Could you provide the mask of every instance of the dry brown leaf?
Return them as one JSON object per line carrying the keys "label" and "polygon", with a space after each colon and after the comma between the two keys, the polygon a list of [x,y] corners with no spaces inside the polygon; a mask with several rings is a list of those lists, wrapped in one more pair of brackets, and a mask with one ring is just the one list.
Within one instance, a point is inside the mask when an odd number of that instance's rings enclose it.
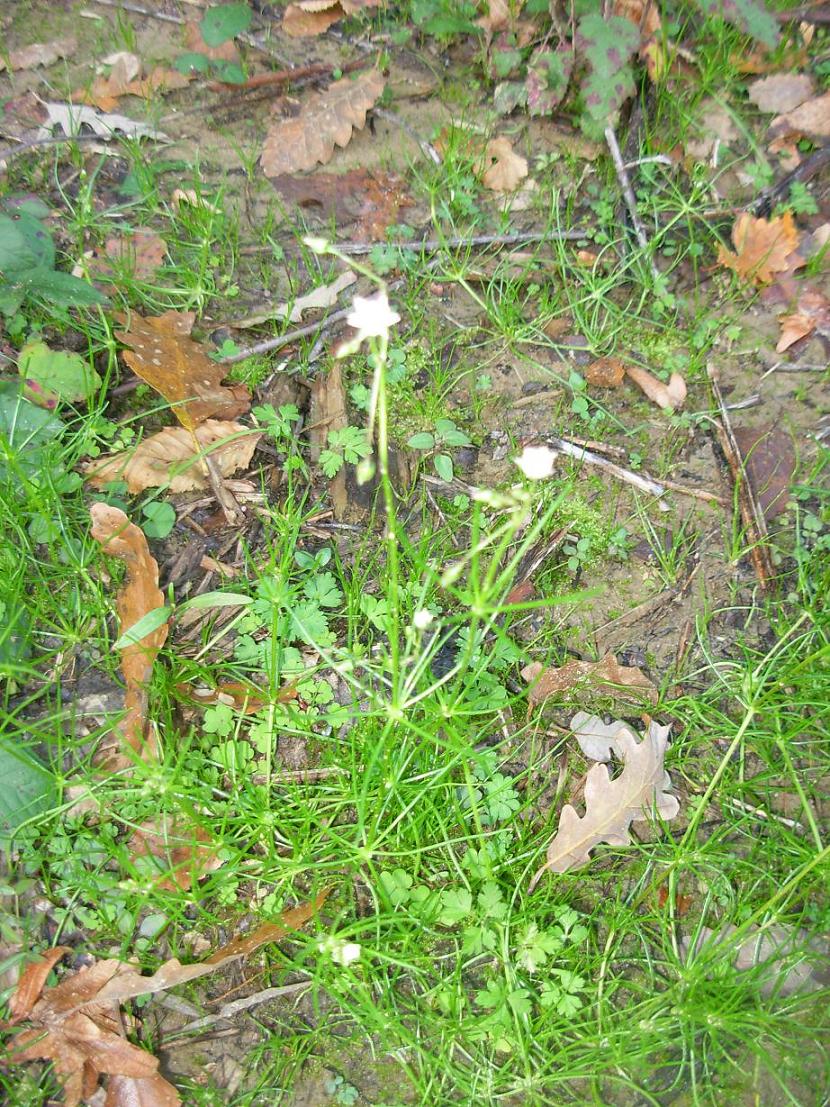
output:
{"label": "dry brown leaf", "polygon": [[[173,407],[173,411],[183,426],[191,430],[210,418],[232,419],[249,409],[251,396],[245,386],[237,384],[227,387],[220,384],[227,370],[208,358],[202,347],[191,339],[181,325],[190,315],[169,311],[160,316],[145,318],[135,313],[131,314],[127,328],[115,331],[116,337],[129,348],[123,355],[125,361],[139,377],[161,394]],[[124,316],[117,315],[118,321],[124,323]]]}
{"label": "dry brown leaf", "polygon": [[[11,52],[8,57],[8,68],[12,71],[26,70],[41,66],[48,67],[58,60],[74,53],[77,48],[77,39],[71,36],[44,43],[36,43]],[[6,58],[0,55],[0,73],[7,68]]]}
{"label": "dry brown leaf", "polygon": [[686,398],[687,392],[685,382],[680,374],[675,372],[671,374],[668,384],[661,381],[647,370],[641,367],[634,367],[628,366],[625,373],[634,381],[647,397],[663,409],[672,411],[682,406]]}
{"label": "dry brown leaf", "polygon": [[9,1006],[19,1014],[14,1022],[28,1021],[31,1026],[15,1036],[7,1064],[43,1059],[52,1061],[56,1074],[63,1084],[65,1107],[73,1107],[94,1094],[102,1075],[108,1076],[106,1107],[178,1107],[181,1101],[176,1089],[158,1074],[158,1058],[125,1040],[119,1004],[145,994],[155,994],[213,972],[271,942],[277,941],[303,926],[323,904],[331,889],[325,889],[312,901],[284,911],[279,922],[267,924],[230,942],[203,962],[183,966],[176,958],[166,962],[151,976],[144,976],[131,965],[115,960],[103,960],[70,975],[53,988],[43,988],[49,971],[66,949],[53,950],[25,971]]}
{"label": "dry brown leaf", "polygon": [[613,15],[626,19],[638,27],[645,38],[650,38],[656,35],[661,29],[660,13],[657,4],[649,0],[614,0],[613,9]]}
{"label": "dry brown leaf", "polygon": [[752,427],[733,424],[732,431],[743,465],[746,477],[767,522],[785,511],[789,500],[789,488],[796,470],[796,460],[792,437],[782,428],[767,423]]}
{"label": "dry brown leaf", "polygon": [[725,924],[717,931],[705,926],[695,930],[693,941],[686,937],[680,942],[685,953],[692,952],[699,957],[706,946],[708,951],[716,951],[720,948],[738,971],[756,970],[761,985],[760,990],[763,995],[787,996],[799,993],[808,993],[827,986],[828,951],[826,942],[811,938],[809,932],[794,926],[785,925],[743,926],[739,928],[731,924]]}
{"label": "dry brown leaf", "polygon": [[355,236],[372,241],[385,241],[387,227],[398,221],[400,209],[411,205],[413,201],[407,192],[405,180],[398,175],[377,170],[355,169],[341,174],[320,172],[302,178],[284,174],[270,180],[284,201],[326,219],[333,218],[338,227],[356,221]]}
{"label": "dry brown leaf", "polygon": [[191,77],[171,68],[155,67],[145,76],[141,76],[141,61],[136,55],[126,52],[120,52],[105,60],[113,65],[108,75],[97,77],[89,89],[81,89],[72,94],[74,101],[95,106],[106,112],[116,108],[121,97],[128,95],[148,99],[156,92],[188,87]]}
{"label": "dry brown leaf", "polygon": [[497,192],[512,192],[528,174],[528,164],[525,158],[514,152],[511,141],[505,136],[499,136],[486,144],[482,172],[482,182],[487,188]]}
{"label": "dry brown leaf", "polygon": [[[489,0],[486,15],[476,20],[476,24],[487,32],[488,39],[498,32],[507,29],[513,17],[518,15],[518,10],[511,16],[511,10],[507,0]],[[524,5],[519,4],[519,9]]]}
{"label": "dry brown leaf", "polygon": [[759,48],[755,51],[736,53],[729,56],[729,63],[739,72],[745,74],[758,74],[781,70],[798,70],[809,64],[810,59],[806,49],[787,49],[783,55],[777,49],[773,55]]}
{"label": "dry brown leaf", "polygon": [[164,874],[153,879],[154,887],[172,891],[188,891],[193,881],[214,870],[222,864],[215,845],[209,834],[201,827],[187,829],[166,814],[162,814],[155,819],[146,821],[137,827],[128,841],[128,847],[133,857],[152,857],[164,864]]}
{"label": "dry brown leaf", "polygon": [[658,693],[653,683],[636,667],[620,666],[612,654],[608,654],[598,662],[572,660],[560,667],[545,668],[538,662],[526,666],[520,674],[527,683],[534,682],[528,693],[529,705],[535,706],[549,698],[585,685],[601,689],[605,686],[612,686],[618,695],[628,691],[628,698],[645,699],[656,703]]}
{"label": "dry brown leaf", "polygon": [[63,946],[55,946],[36,960],[29,963],[22,972],[16,986],[15,991],[9,1003],[10,1018],[8,1025],[12,1025],[28,1017],[42,992],[49,974],[59,960],[68,953],[72,952],[71,947]]}
{"label": "dry brown leaf", "polygon": [[[621,761],[623,755],[619,740],[621,733],[626,733],[634,737],[633,733],[625,723],[617,720],[607,724],[598,716],[589,715],[585,712],[578,712],[571,720],[571,729],[584,755],[593,761],[607,763],[614,757]],[[665,731],[667,736],[671,727],[666,727]]]}
{"label": "dry brown leaf", "polygon": [[596,360],[585,368],[585,378],[588,384],[595,387],[610,388],[619,388],[625,376],[625,366],[619,358],[609,357],[603,357]]}
{"label": "dry brown leaf", "polygon": [[[116,603],[119,620],[119,633],[123,634],[149,612],[164,606],[164,596],[158,586],[159,573],[158,564],[151,555],[143,532],[129,520],[122,510],[103,503],[93,503],[90,508],[93,537],[100,543],[107,554],[124,561],[127,572],[126,581],[118,595]],[[168,626],[166,622],[139,641],[121,649],[121,666],[126,688],[125,702],[126,714],[116,733],[119,749],[109,744],[101,748],[105,755],[103,763],[110,768],[131,766],[134,761],[125,751],[152,758],[156,755],[152,744],[145,741],[147,726],[147,690],[155,659],[168,634]]]}
{"label": "dry brown leaf", "polygon": [[743,211],[737,218],[733,226],[731,236],[736,252],[732,253],[723,246],[719,247],[718,260],[721,265],[731,269],[743,280],[760,284],[770,283],[776,273],[786,272],[804,263],[797,253],[799,242],[799,235],[790,212],[771,219],[757,218]]}
{"label": "dry brown leaf", "polygon": [[770,113],[785,113],[791,111],[810,98],[814,90],[814,85],[810,75],[794,73],[778,73],[755,80],[748,85],[748,99],[762,111]]}
{"label": "dry brown leaf", "polygon": [[[182,427],[169,427],[145,439],[135,448],[94,460],[85,466],[85,479],[98,489],[111,481],[125,481],[132,496],[150,488],[169,484],[170,492],[179,493],[210,487],[202,459],[204,453],[208,453],[222,476],[226,478],[247,467],[261,435],[234,421],[207,420],[192,432]],[[194,442],[194,435],[199,447],[198,454]]]}
{"label": "dry brown leaf", "polygon": [[322,8],[309,7],[307,0],[301,0],[302,2],[289,4],[284,11],[281,30],[290,37],[313,37],[322,34],[333,24],[344,18],[345,13],[339,3],[330,4],[327,0],[326,6]]}
{"label": "dry brown leaf", "polygon": [[770,124],[770,133],[777,136],[789,134],[816,139],[825,139],[830,137],[830,91],[821,96],[807,101],[790,111],[775,117]]}
{"label": "dry brown leaf", "polygon": [[271,317],[285,319],[294,322],[301,322],[304,311],[323,308],[329,308],[336,305],[338,297],[343,290],[356,282],[356,274],[351,270],[346,270],[337,277],[331,284],[319,286],[303,296],[296,299],[293,304],[281,303],[274,308]]}
{"label": "dry brown leaf", "polygon": [[620,846],[630,844],[630,822],[647,819],[654,808],[663,819],[672,819],[679,810],[678,799],[667,791],[672,785],[663,765],[669,728],[660,727],[652,722],[640,743],[624,725],[617,734],[615,741],[623,762],[623,769],[619,776],[612,780],[606,764],[596,764],[588,772],[584,789],[585,813],[581,818],[574,807],[568,803],[561,811],[558,831],[548,846],[545,863],[535,874],[530,885],[531,891],[546,871],[561,873],[588,863],[592,849],[602,843]]}
{"label": "dry brown leaf", "polygon": [[293,119],[276,121],[270,128],[265,140],[261,160],[263,171],[269,177],[311,169],[316,165],[330,160],[337,146],[345,147],[351,139],[354,129],[363,129],[367,113],[381,95],[385,86],[384,78],[377,68],[359,74],[355,80],[344,78],[335,82],[324,92],[312,94],[304,103],[298,116]]}
{"label": "dry brown leaf", "polygon": [[776,352],[783,352],[799,340],[819,329],[825,332],[830,330],[830,299],[817,289],[807,288],[799,297],[795,312],[780,317],[781,335],[776,348]]}
{"label": "dry brown leaf", "polygon": [[164,240],[148,228],[138,228],[131,235],[111,238],[106,241],[103,253],[96,254],[89,262],[89,271],[98,281],[113,277],[112,261],[126,267],[135,278],[144,279],[151,277],[163,263],[167,252],[167,245]]}

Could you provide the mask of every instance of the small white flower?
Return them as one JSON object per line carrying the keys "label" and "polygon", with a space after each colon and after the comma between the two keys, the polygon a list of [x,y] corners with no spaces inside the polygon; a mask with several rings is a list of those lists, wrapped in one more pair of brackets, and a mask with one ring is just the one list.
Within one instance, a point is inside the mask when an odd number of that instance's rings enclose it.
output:
{"label": "small white flower", "polygon": [[329,245],[328,240],[321,237],[308,236],[303,239],[304,244],[315,254],[322,255],[326,253]]}
{"label": "small white flower", "polygon": [[548,478],[553,475],[556,453],[547,447],[540,447],[525,447],[521,455],[514,460],[516,464],[527,478],[531,480],[538,480]]}
{"label": "small white flower", "polygon": [[416,629],[420,631],[426,630],[433,621],[434,617],[432,613],[424,608],[415,612],[413,619],[413,624]]}
{"label": "small white flower", "polygon": [[361,953],[360,943],[348,942],[330,935],[325,941],[319,943],[318,947],[321,953],[328,953],[334,962],[345,967],[360,959]]}
{"label": "small white flower", "polygon": [[338,349],[336,357],[343,357],[355,352],[366,338],[385,336],[392,326],[400,321],[400,315],[391,309],[385,292],[381,291],[370,297],[355,296],[351,310],[346,319],[347,323],[357,331],[356,335]]}

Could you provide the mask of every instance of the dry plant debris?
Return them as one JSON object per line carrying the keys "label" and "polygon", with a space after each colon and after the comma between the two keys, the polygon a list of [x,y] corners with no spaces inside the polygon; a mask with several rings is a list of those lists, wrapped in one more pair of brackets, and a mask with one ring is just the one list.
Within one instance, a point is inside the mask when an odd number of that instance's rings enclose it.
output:
{"label": "dry plant debris", "polygon": [[114,110],[123,96],[132,96],[148,99],[156,93],[187,87],[191,78],[175,69],[158,66],[152,68],[145,76],[141,77],[142,61],[132,53],[121,51],[102,60],[111,67],[109,75],[97,77],[90,88],[76,91],[72,100],[99,108],[103,113]]}
{"label": "dry plant debris", "polygon": [[235,421],[208,419],[192,431],[182,427],[169,427],[141,441],[137,446],[87,463],[84,468],[85,478],[93,487],[102,488],[110,481],[125,481],[132,496],[154,487],[167,486],[173,494],[210,487],[209,477],[204,468],[204,457],[209,456],[222,476],[228,477],[247,467],[262,435]]}
{"label": "dry plant debris", "polygon": [[613,780],[605,764],[596,764],[588,772],[584,789],[585,813],[581,818],[575,808],[568,803],[561,811],[558,831],[548,846],[545,863],[532,878],[530,891],[536,886],[545,872],[561,873],[589,863],[591,850],[603,843],[619,846],[629,845],[631,822],[648,820],[653,810],[666,821],[674,818],[680,809],[678,799],[668,792],[671,782],[664,768],[664,760],[670,727],[659,727],[652,721],[640,743],[626,725],[620,722],[613,741],[623,763],[622,773]]}
{"label": "dry plant debris", "polygon": [[138,996],[155,994],[199,978],[257,950],[260,946],[282,939],[306,924],[323,904],[329,892],[325,889],[312,901],[284,911],[278,923],[268,923],[228,943],[203,962],[183,966],[177,959],[168,960],[151,976],[144,976],[132,965],[112,958],[97,962],[70,975],[53,987],[45,987],[48,974],[61,958],[72,951],[67,947],[56,947],[25,968],[9,1004],[11,1016],[5,1027],[27,1024],[14,1038],[9,1059],[13,1064],[40,1059],[51,1060],[63,1086],[65,1107],[73,1107],[93,1095],[102,1077],[106,1078],[106,1107],[175,1107],[182,1102],[175,1088],[158,1073],[158,1058],[127,1041],[120,1005]]}
{"label": "dry plant debris", "polygon": [[365,9],[378,6],[381,0],[300,0],[289,4],[284,10],[281,30],[290,37],[311,37],[321,35],[332,25],[346,16],[355,14]]}
{"label": "dry plant debris", "polygon": [[776,348],[776,352],[784,352],[801,339],[818,331],[823,334],[830,332],[830,300],[823,292],[807,286],[799,295],[795,311],[779,317],[781,332]]}
{"label": "dry plant debris", "polygon": [[153,857],[159,864],[160,876],[151,878],[157,888],[172,891],[189,891],[194,881],[219,867],[223,863],[217,853],[217,847],[206,830],[201,827],[188,828],[167,814],[161,814],[156,819],[145,821],[135,829],[128,842],[128,847],[133,857]]}
{"label": "dry plant debris", "polygon": [[74,53],[78,47],[77,39],[71,36],[54,40],[50,42],[33,44],[10,52],[7,59],[4,55],[0,55],[0,73],[7,68],[13,71],[27,70],[37,67],[49,67],[58,60]]}
{"label": "dry plant debris", "polygon": [[524,157],[514,152],[512,142],[505,136],[499,136],[487,142],[484,153],[482,173],[482,183],[489,189],[496,192],[513,192],[528,174],[528,163]]}
{"label": "dry plant debris", "polygon": [[358,75],[355,79],[343,78],[331,84],[325,92],[311,94],[301,107],[300,114],[294,119],[274,121],[266,137],[261,157],[262,170],[269,177],[311,169],[330,160],[337,146],[345,147],[351,139],[354,129],[363,129],[367,113],[383,92],[385,82],[380,70],[374,68]]}
{"label": "dry plant debris", "polygon": [[737,218],[733,226],[731,236],[735,249],[734,253],[721,246],[718,253],[718,260],[720,264],[734,271],[743,281],[760,285],[770,283],[776,274],[788,272],[804,263],[798,254],[799,235],[790,212],[771,219],[757,218],[744,211]]}
{"label": "dry plant debris", "polygon": [[[122,510],[103,503],[94,503],[90,509],[93,536],[102,546],[106,553],[123,561],[127,571],[126,581],[117,598],[120,634],[126,632],[151,612],[164,606],[164,597],[158,586],[159,573],[158,564],[151,555],[143,532],[131,522]],[[154,738],[149,735],[149,721],[147,717],[148,687],[156,657],[167,637],[169,624],[165,621],[137,642],[126,645],[121,651],[121,668],[125,682],[125,717],[115,732],[115,741],[102,746],[99,752],[99,761],[109,769],[126,768],[132,765],[136,756],[151,760],[158,756]]]}
{"label": "dry plant debris", "polygon": [[123,355],[124,360],[138,376],[163,396],[171,405],[176,418],[188,429],[195,428],[209,419],[231,419],[247,411],[250,405],[250,394],[244,385],[222,386],[220,382],[226,375],[226,370],[208,357],[201,346],[189,337],[194,318],[192,314],[169,311],[159,316],[145,318],[133,312],[127,321],[124,316],[116,316],[123,327],[114,333],[128,348]]}
{"label": "dry plant debris", "polygon": [[778,73],[753,81],[748,87],[748,97],[761,111],[771,113],[785,113],[791,111],[810,98],[814,89],[812,78],[806,74],[788,73]]}
{"label": "dry plant debris", "polygon": [[627,366],[626,371],[628,376],[643,392],[646,396],[664,410],[674,411],[684,404],[687,394],[687,390],[685,382],[679,373],[673,372],[670,376],[668,383],[662,382],[649,371],[641,367]]}
{"label": "dry plant debris", "polygon": [[639,668],[619,665],[613,654],[609,654],[597,662],[573,660],[560,667],[544,668],[538,661],[527,666],[520,673],[524,680],[531,685],[528,695],[529,706],[533,707],[552,697],[586,686],[601,690],[605,686],[612,686],[618,694],[627,694],[629,698],[657,702],[658,692],[653,683]]}

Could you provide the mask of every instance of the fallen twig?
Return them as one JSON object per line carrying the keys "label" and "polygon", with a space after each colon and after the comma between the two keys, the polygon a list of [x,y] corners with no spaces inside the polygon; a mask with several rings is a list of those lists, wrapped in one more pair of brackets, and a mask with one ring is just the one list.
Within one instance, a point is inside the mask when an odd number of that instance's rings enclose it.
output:
{"label": "fallen twig", "polygon": [[283,986],[267,988],[251,995],[224,1004],[216,1014],[206,1016],[192,1021],[169,1035],[170,1038],[194,1031],[200,1030],[221,1020],[232,1018],[235,1014],[270,1000],[297,993],[306,990],[312,986],[313,981],[307,980]]}
{"label": "fallen twig", "polygon": [[720,419],[714,423],[721,447],[731,470],[743,522],[749,543],[749,552],[762,592],[768,592],[771,587],[774,571],[768,545],[768,534],[765,517],[747,475],[742,456],[733,432],[728,410],[719,386],[717,369],[710,361],[707,370],[713,393],[719,409]]}
{"label": "fallen twig", "polygon": [[653,259],[649,255],[649,244],[644,227],[640,218],[635,197],[613,128],[607,127],[604,132],[607,145],[611,154],[618,180],[627,206],[638,243],[645,255],[649,256],[649,262],[652,274],[656,281],[660,278]]}

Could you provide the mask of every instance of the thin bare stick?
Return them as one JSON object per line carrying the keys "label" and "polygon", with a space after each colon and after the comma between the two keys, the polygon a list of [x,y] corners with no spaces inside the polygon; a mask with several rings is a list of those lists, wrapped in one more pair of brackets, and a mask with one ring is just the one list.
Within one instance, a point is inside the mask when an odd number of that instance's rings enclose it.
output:
{"label": "thin bare stick", "polygon": [[93,0],[94,3],[118,10],[122,10],[127,12],[176,24],[183,25],[186,21],[183,17],[149,9],[142,7],[142,6],[120,0]]}
{"label": "thin bare stick", "polygon": [[338,321],[345,319],[352,309],[346,308],[332,313],[318,321],[294,330],[272,339],[264,340],[242,350],[238,353],[221,359],[221,364],[233,364],[251,356],[278,349],[299,339],[311,335],[328,328]]}
{"label": "thin bare stick", "polygon": [[[457,249],[469,247],[483,247],[493,245],[508,245],[533,242],[562,241],[575,241],[587,238],[589,233],[584,229],[576,228],[569,230],[553,230],[546,232],[520,232],[498,235],[463,236],[440,239],[386,242],[383,246],[404,251],[434,251],[444,249]],[[379,243],[351,242],[353,243],[337,243],[337,250],[342,253],[353,256],[370,253]]]}
{"label": "thin bare stick", "polygon": [[232,1018],[235,1014],[270,1000],[304,991],[313,985],[311,979],[282,986],[268,988],[243,998],[225,1003],[216,1014],[205,1016],[189,1023],[174,1032],[170,1037],[177,1036],[207,1027],[221,1020]]}
{"label": "thin bare stick", "polygon": [[749,543],[749,552],[761,590],[769,593],[774,577],[774,570],[768,544],[768,534],[765,516],[746,472],[742,455],[733,431],[729,414],[719,385],[718,371],[711,361],[706,367],[714,396],[719,408],[720,420],[714,423],[720,444],[729,466],[737,494],[739,508]]}
{"label": "thin bare stick", "polygon": [[645,255],[649,257],[649,263],[655,281],[660,278],[653,259],[649,255],[649,244],[644,227],[640,218],[634,193],[613,128],[608,126],[604,132],[607,145],[611,154],[617,176],[632,223],[638,243]]}

